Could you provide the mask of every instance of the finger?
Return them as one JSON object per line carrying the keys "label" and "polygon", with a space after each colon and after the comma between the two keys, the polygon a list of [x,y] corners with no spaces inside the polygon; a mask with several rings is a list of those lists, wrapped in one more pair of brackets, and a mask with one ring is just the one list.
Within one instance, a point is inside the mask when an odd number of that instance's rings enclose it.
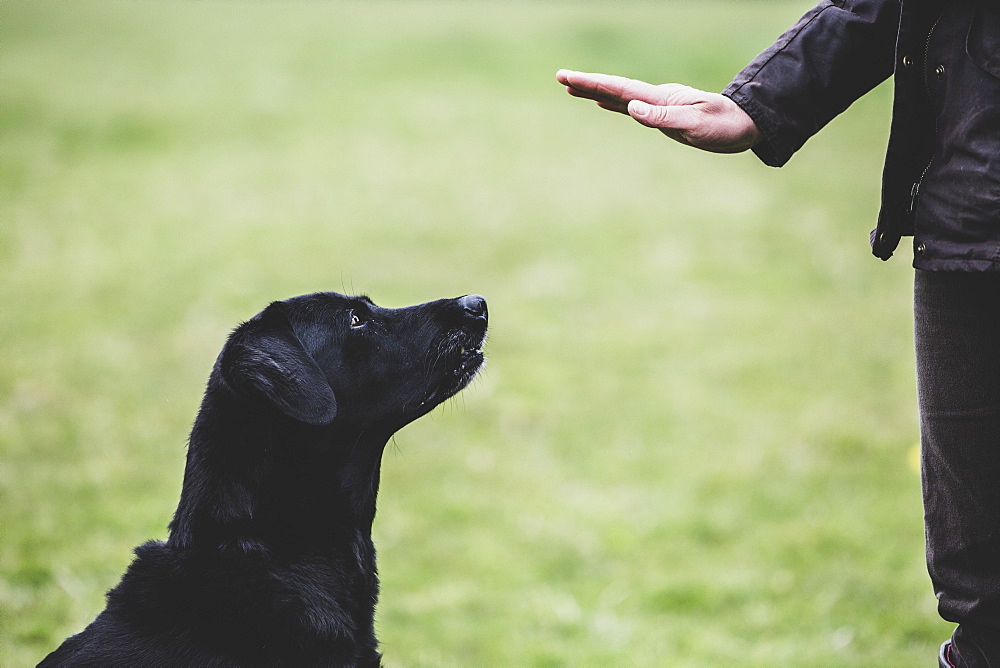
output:
{"label": "finger", "polygon": [[582,90],[567,86],[566,90],[568,94],[575,97],[592,100],[597,102],[602,105],[606,105],[614,110],[626,113],[627,100],[622,100],[618,98],[609,97],[597,94],[591,91]]}
{"label": "finger", "polygon": [[568,86],[589,87],[593,87],[598,79],[611,76],[594,73],[581,72],[572,70],[560,69],[556,75],[557,80],[561,83]]}
{"label": "finger", "polygon": [[605,98],[590,91],[582,89],[575,88],[571,86],[566,86],[566,92],[575,97],[594,100],[601,100]]}
{"label": "finger", "polygon": [[643,99],[652,102],[657,101],[657,91],[658,87],[648,83],[615,75],[610,75],[595,73],[586,73],[564,70],[560,70],[557,74],[557,80],[574,89],[588,92],[597,97],[627,101],[633,99]]}
{"label": "finger", "polygon": [[611,102],[597,101],[597,106],[603,109],[621,114],[628,115],[628,109],[626,104],[619,102]]}
{"label": "finger", "polygon": [[612,98],[608,98],[584,91],[577,90],[571,87],[567,87],[567,92],[572,96],[584,99],[588,99],[596,102],[598,106],[604,109],[627,115],[627,101]]}

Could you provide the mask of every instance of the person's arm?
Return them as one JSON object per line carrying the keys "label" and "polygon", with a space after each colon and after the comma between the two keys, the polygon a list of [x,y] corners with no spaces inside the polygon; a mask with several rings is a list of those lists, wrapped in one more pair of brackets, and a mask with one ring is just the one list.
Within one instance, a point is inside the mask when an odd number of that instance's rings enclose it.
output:
{"label": "person's arm", "polygon": [[655,85],[615,76],[559,70],[557,78],[573,96],[595,100],[602,108],[626,114],[680,142],[713,152],[730,153],[751,149],[767,164],[780,167],[810,137],[851,103],[891,74],[899,8],[899,0],[826,0],[817,5],[737,75],[721,94],[709,93],[678,84]]}
{"label": "person's arm", "polygon": [[895,40],[898,29],[900,8],[899,0],[827,0],[819,3],[741,71],[723,91],[723,95],[733,100],[751,117],[764,138],[752,148],[756,155],[769,166],[781,166],[813,135],[856,100],[892,74],[895,60]]}

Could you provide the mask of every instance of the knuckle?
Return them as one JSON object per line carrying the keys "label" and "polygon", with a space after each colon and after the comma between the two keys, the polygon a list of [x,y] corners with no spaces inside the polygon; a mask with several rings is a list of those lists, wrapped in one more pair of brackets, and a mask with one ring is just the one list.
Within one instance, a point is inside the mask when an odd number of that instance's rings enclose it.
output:
{"label": "knuckle", "polygon": [[661,84],[657,87],[660,94],[666,98],[669,99],[684,95],[692,89],[686,85],[675,83],[668,83],[664,84]]}

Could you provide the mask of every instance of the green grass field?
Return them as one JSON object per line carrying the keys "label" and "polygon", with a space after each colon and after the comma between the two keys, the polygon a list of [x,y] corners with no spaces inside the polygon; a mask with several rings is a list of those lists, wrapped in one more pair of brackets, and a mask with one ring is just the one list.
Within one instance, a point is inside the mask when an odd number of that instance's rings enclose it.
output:
{"label": "green grass field", "polygon": [[209,370],[229,330],[272,300],[319,289],[366,293],[388,307],[478,291],[491,305],[490,367],[461,397],[399,433],[386,453],[375,536],[384,584],[377,622],[388,666],[929,666],[950,627],[939,619],[923,562],[907,245],[886,265],[868,254],[889,117],[889,87],[878,89],[829,126],[782,170],[767,169],[752,156],[703,155],[565,94],[553,76],[559,67],[619,73],[658,82],[676,80],[715,91],[813,3],[795,2],[50,2],[21,0],[0,6],[0,665],[29,666],[94,617],[140,542],[164,537],[180,488],[186,440]]}

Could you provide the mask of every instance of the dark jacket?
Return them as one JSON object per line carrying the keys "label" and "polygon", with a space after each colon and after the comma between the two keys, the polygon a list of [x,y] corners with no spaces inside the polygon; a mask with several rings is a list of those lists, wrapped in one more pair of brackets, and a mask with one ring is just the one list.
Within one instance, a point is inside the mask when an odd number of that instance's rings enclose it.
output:
{"label": "dark jacket", "polygon": [[752,150],[768,165],[781,167],[806,140],[859,97],[894,74],[893,117],[882,182],[881,212],[871,238],[872,253],[884,260],[891,256],[903,235],[914,235],[914,267],[927,270],[1000,271],[1000,2],[992,0],[825,0],[817,5],[737,75],[724,92],[754,119],[765,139]]}

